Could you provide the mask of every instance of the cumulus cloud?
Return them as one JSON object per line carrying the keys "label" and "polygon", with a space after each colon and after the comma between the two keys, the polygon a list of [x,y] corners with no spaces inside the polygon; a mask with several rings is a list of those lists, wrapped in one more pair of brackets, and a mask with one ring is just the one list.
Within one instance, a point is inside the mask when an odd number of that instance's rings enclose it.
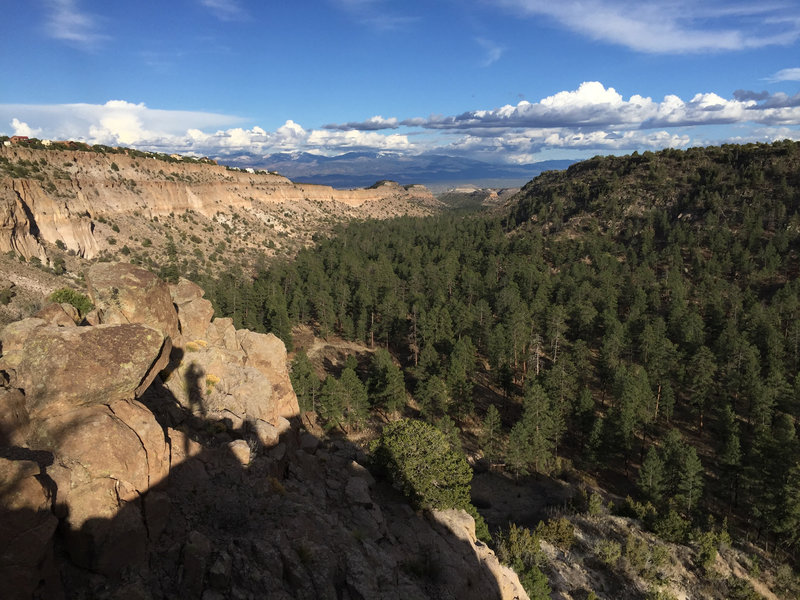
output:
{"label": "cumulus cloud", "polygon": [[502,157],[506,157],[512,162],[532,162],[536,153],[543,150],[564,149],[600,151],[604,152],[629,151],[645,148],[655,150],[667,147],[686,147],[693,141],[689,135],[681,133],[671,133],[667,131],[623,131],[601,130],[585,132],[562,129],[545,129],[526,130],[519,132],[499,133],[492,137],[465,135],[452,142],[446,149],[450,153],[478,157],[483,159],[496,161]]}
{"label": "cumulus cloud", "polygon": [[405,135],[384,135],[373,131],[365,132],[354,130],[345,131],[307,130],[291,119],[272,132],[258,126],[247,128],[238,126],[244,119],[229,115],[188,111],[153,110],[142,103],[138,104],[120,100],[113,100],[101,105],[83,104],[55,105],[0,105],[0,123],[7,123],[15,135],[24,135],[57,139],[72,139],[94,144],[129,146],[147,150],[189,152],[202,155],[231,156],[243,153],[262,155],[278,152],[310,151],[317,152],[369,149],[378,150],[407,150],[413,147]]}
{"label": "cumulus cloud", "polygon": [[27,123],[19,121],[17,118],[13,118],[10,124],[13,131],[13,135],[20,136],[35,137],[40,134],[40,130],[31,128]]}
{"label": "cumulus cloud", "polygon": [[397,129],[399,126],[398,119],[393,117],[386,119],[379,115],[376,115],[364,121],[358,122],[351,122],[340,124],[325,124],[322,129],[338,130],[345,131],[351,130],[368,131],[376,131],[386,129]]}
{"label": "cumulus cloud", "polygon": [[800,9],[794,4],[731,2],[727,0],[711,0],[701,3],[690,0],[653,0],[646,2],[635,0],[533,0],[501,0],[501,4],[528,16],[536,17],[545,16],[566,28],[595,40],[625,46],[635,51],[650,53],[687,53],[717,51],[731,51],[775,45],[788,45],[800,38]]}
{"label": "cumulus cloud", "polygon": [[749,90],[744,90],[741,89],[734,91],[733,96],[736,100],[743,101],[753,100],[757,101],[761,101],[767,99],[770,95],[768,91],[757,92]]}
{"label": "cumulus cloud", "polygon": [[407,136],[396,134],[385,135],[374,132],[350,131],[337,131],[313,130],[305,142],[312,147],[352,151],[357,150],[408,150],[411,146]]}
{"label": "cumulus cloud", "polygon": [[686,100],[672,93],[659,100],[637,94],[626,97],[599,82],[585,82],[576,89],[561,91],[534,102],[525,101],[496,108],[472,110],[455,116],[435,115],[402,120],[375,115],[362,121],[328,125],[315,130],[290,120],[272,130],[249,124],[239,117],[205,112],[160,110],[122,100],[112,100],[104,104],[36,105],[0,105],[0,132],[54,139],[73,139],[94,143],[220,157],[263,156],[278,152],[308,152],[327,155],[360,150],[393,152],[399,154],[442,153],[505,162],[526,162],[534,154],[551,150],[584,152],[610,152],[716,143],[752,130],[750,141],[762,141],[777,136],[795,138],[800,130],[800,94],[770,93],[738,90],[729,98],[710,92],[699,93]]}
{"label": "cumulus cloud", "polygon": [[133,103],[122,100],[111,100],[102,105],[81,103],[77,104],[42,105],[8,104],[0,105],[0,123],[9,122],[14,118],[33,124],[44,135],[51,139],[73,139],[113,145],[139,143],[152,140],[155,144],[159,139],[183,135],[189,128],[206,129],[229,126],[241,123],[244,119],[227,115],[194,111],[179,111],[152,109],[141,103]]}
{"label": "cumulus cloud", "polygon": [[45,7],[48,12],[45,27],[46,33],[51,37],[79,47],[90,48],[107,39],[108,36],[98,31],[97,18],[81,10],[78,5],[78,0],[46,0]]}
{"label": "cumulus cloud", "polygon": [[599,82],[583,82],[577,90],[559,92],[534,103],[524,101],[494,109],[472,111],[453,116],[433,116],[426,119],[418,118],[403,120],[402,125],[434,129],[467,131],[476,136],[494,135],[480,130],[492,130],[534,128],[567,128],[585,131],[621,128],[630,130],[684,127],[699,125],[719,125],[750,122],[768,124],[787,123],[800,124],[800,112],[796,109],[800,101],[800,96],[789,97],[780,93],[765,97],[751,92],[740,91],[729,100],[713,93],[699,93],[686,101],[675,95],[666,95],[661,102],[636,94],[626,99],[612,87],[606,88]]}

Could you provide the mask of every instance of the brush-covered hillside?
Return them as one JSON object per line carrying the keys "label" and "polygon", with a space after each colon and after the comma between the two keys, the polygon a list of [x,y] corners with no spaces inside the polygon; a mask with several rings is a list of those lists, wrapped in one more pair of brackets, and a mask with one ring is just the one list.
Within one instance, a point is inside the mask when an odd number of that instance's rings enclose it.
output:
{"label": "brush-covered hillside", "polygon": [[[587,598],[716,598],[797,597],[796,559],[800,536],[800,446],[796,424],[800,415],[800,286],[797,279],[800,244],[800,144],[786,141],[768,145],[729,146],[595,159],[535,178],[496,216],[452,216],[356,223],[247,281],[204,281],[214,305],[239,325],[276,331],[289,345],[297,337],[294,379],[301,407],[317,411],[331,435],[374,437],[385,423],[403,415],[433,422],[481,471],[473,481],[473,501],[488,522],[499,554],[515,567],[532,597]],[[300,323],[313,329],[316,336],[362,346],[361,360],[338,363],[329,356],[315,366],[328,370],[324,383],[305,349],[319,349],[297,336]],[[354,373],[368,394],[355,393]]]}

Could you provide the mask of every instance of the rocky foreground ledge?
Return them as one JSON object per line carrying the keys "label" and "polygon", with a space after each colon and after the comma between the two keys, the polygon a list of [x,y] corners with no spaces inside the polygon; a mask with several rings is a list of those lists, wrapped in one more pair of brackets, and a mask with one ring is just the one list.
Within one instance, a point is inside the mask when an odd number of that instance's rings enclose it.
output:
{"label": "rocky foreground ledge", "polygon": [[[200,288],[184,279],[171,287],[147,271],[126,264],[97,263],[85,274],[95,309],[79,326],[70,305],[50,305],[33,318],[10,324],[0,334],[0,576],[6,598],[203,598],[327,598],[341,600],[384,598],[527,598],[516,576],[476,539],[473,520],[461,510],[416,514],[393,489],[371,477],[362,453],[344,440],[322,441],[302,428],[297,401],[289,380],[285,347],[277,337],[234,328],[230,319],[216,319]],[[303,417],[311,430],[314,418]]]}

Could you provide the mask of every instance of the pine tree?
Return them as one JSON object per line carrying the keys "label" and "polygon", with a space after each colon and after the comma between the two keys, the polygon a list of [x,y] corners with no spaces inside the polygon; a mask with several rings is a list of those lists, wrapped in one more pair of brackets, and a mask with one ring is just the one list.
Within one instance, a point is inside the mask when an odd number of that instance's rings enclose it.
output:
{"label": "pine tree", "polygon": [[418,400],[422,414],[429,419],[439,418],[447,414],[451,403],[448,387],[440,377],[433,375],[421,381],[416,392],[416,399]]}
{"label": "pine tree", "polygon": [[691,514],[692,510],[696,508],[702,493],[703,488],[704,470],[699,458],[694,447],[688,446],[685,452],[683,461],[680,472],[681,477],[677,489],[684,499],[687,515]]}
{"label": "pine tree", "polygon": [[305,351],[299,351],[296,355],[291,365],[290,376],[293,388],[297,396],[301,411],[313,411],[317,410],[317,396],[322,384],[314,372],[313,367]]}
{"label": "pine tree", "polygon": [[655,446],[651,446],[648,450],[639,472],[638,487],[648,499],[657,504],[662,500],[664,487],[663,488],[664,470],[663,461],[658,452]]}
{"label": "pine tree", "polygon": [[320,415],[325,421],[325,425],[326,429],[331,429],[342,426],[344,422],[345,392],[343,385],[332,375],[328,375],[323,384],[319,396],[319,407],[318,411]]}
{"label": "pine tree", "polygon": [[378,349],[373,356],[368,383],[368,388],[371,404],[379,406],[389,412],[395,412],[404,406],[406,401],[405,385],[402,371],[395,365],[391,356],[386,349]]}
{"label": "pine tree", "polygon": [[527,387],[524,402],[524,411],[522,420],[528,433],[528,451],[533,468],[536,472],[545,473],[549,464],[553,459],[555,424],[551,402],[543,388],[535,382]]}
{"label": "pine tree", "polygon": [[500,438],[502,426],[499,412],[494,404],[490,404],[488,408],[482,426],[479,441],[485,457],[491,462],[497,458],[501,444]]}
{"label": "pine tree", "polygon": [[505,460],[506,466],[517,476],[527,474],[529,465],[531,461],[530,436],[525,421],[521,419],[512,428],[510,432],[506,451]]}
{"label": "pine tree", "polygon": [[368,396],[366,388],[359,378],[352,366],[348,366],[343,370],[339,380],[344,392],[344,411],[343,420],[345,425],[349,428],[355,427],[356,429],[360,429],[368,418],[369,404]]}

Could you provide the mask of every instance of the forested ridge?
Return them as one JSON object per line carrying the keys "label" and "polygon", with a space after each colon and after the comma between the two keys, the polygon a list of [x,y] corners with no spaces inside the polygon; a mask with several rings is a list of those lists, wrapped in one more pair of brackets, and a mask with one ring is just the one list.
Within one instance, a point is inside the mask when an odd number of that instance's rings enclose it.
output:
{"label": "forested ridge", "polygon": [[237,326],[273,331],[291,345],[291,326],[310,323],[322,337],[334,334],[389,351],[377,353],[371,372],[335,393],[307,380],[297,394],[335,427],[361,427],[368,409],[416,415],[416,410],[455,439],[460,428],[480,424],[477,440],[485,457],[517,475],[558,473],[567,462],[621,494],[631,493],[630,509],[664,539],[686,540],[693,527],[707,528],[710,518],[792,561],[800,543],[800,446],[796,435],[800,409],[800,264],[800,143],[787,142],[673,150],[622,157],[598,157],[533,179],[500,213],[353,223],[287,262],[278,262],[250,281],[230,272],[218,280],[203,282],[219,313],[233,316]]}

